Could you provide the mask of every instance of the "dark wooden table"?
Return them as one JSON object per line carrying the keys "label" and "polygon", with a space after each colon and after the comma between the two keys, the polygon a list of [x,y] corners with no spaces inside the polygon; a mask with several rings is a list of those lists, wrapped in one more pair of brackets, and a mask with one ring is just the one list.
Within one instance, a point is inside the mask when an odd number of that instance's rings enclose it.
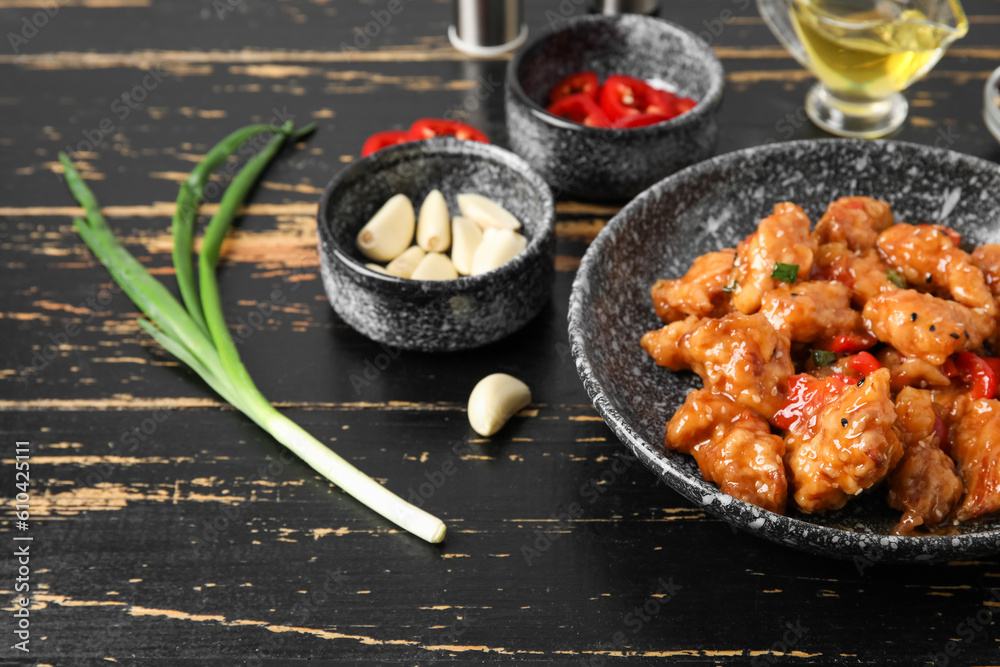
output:
{"label": "dark wooden table", "polygon": [[[768,665],[979,665],[1000,663],[1000,635],[991,617],[1000,607],[1000,563],[988,561],[902,567],[828,560],[760,541],[704,514],[631,461],[590,405],[568,353],[565,322],[569,290],[580,256],[616,209],[562,200],[558,206],[558,275],[551,303],[526,329],[481,351],[448,355],[404,353],[364,384],[357,381],[382,351],[334,316],[316,274],[314,211],[322,185],[356,157],[365,135],[427,116],[462,115],[504,144],[502,89],[505,59],[470,62],[446,43],[450,2],[412,2],[382,27],[386,2],[223,0],[190,4],[151,0],[61,0],[49,17],[34,0],[0,0],[0,114],[2,292],[0,296],[0,428],[3,456],[3,663],[58,665],[137,662],[146,665],[458,663]],[[288,298],[239,348],[264,393],[323,441],[404,496],[417,498],[450,525],[446,543],[433,547],[399,531],[338,491],[235,411],[139,330],[134,309],[71,229],[72,200],[54,170],[57,150],[74,149],[121,239],[170,284],[169,223],[178,182],[210,145],[237,126],[270,119],[274,109],[320,128],[299,150],[285,152],[268,173],[226,247],[220,286],[233,324],[248,320],[276,289]],[[719,152],[780,140],[822,136],[801,112],[810,77],[778,46],[748,0],[664,0],[663,15],[709,37],[728,71]],[[965,0],[971,31],[910,94],[911,115],[899,138],[998,160],[1000,149],[981,123],[982,82],[1000,60],[1000,15],[995,0]],[[492,440],[475,437],[463,412],[469,390],[481,376],[507,371],[528,381],[537,402]],[[15,535],[30,535],[30,654],[6,648],[14,642]],[[31,442],[30,530],[13,530],[14,442]],[[526,11],[533,34],[564,9],[580,13],[582,0],[531,0]]]}

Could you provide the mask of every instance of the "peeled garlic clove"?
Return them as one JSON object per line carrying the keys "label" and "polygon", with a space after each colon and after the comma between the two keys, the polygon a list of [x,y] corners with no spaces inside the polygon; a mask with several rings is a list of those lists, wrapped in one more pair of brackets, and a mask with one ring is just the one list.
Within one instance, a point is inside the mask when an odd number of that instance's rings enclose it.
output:
{"label": "peeled garlic clove", "polygon": [[499,431],[509,418],[530,404],[531,394],[529,387],[521,381],[507,374],[497,373],[483,378],[470,393],[467,412],[470,424],[478,434],[488,437]]}
{"label": "peeled garlic clove", "polygon": [[471,275],[478,275],[494,269],[514,258],[525,247],[519,239],[524,239],[524,237],[508,229],[502,229],[490,228],[485,231],[482,242],[475,251],[472,262]]}
{"label": "peeled garlic clove", "polygon": [[446,252],[451,244],[450,218],[445,198],[439,190],[435,189],[430,192],[425,199],[420,209],[416,230],[416,243],[427,252]]}
{"label": "peeled garlic clove", "polygon": [[387,262],[395,258],[409,247],[414,236],[415,222],[415,213],[411,202],[407,196],[399,194],[389,199],[359,232],[356,242],[358,248],[367,258],[381,262]]}
{"label": "peeled garlic clove", "polygon": [[451,260],[445,255],[438,253],[427,253],[410,276],[412,280],[427,280],[431,281],[450,280],[458,278],[458,274]]}
{"label": "peeled garlic clove", "polygon": [[516,217],[499,204],[482,195],[465,193],[457,195],[456,200],[461,211],[464,216],[471,218],[484,228],[493,227],[515,231],[521,228],[521,224]]}
{"label": "peeled garlic clove", "polygon": [[410,278],[416,268],[426,255],[425,251],[421,247],[414,245],[409,248],[390,262],[386,267],[386,272],[391,275],[403,278]]}
{"label": "peeled garlic clove", "polygon": [[367,268],[378,273],[386,275],[390,275],[386,269],[380,265],[372,263],[366,263],[365,266]]}
{"label": "peeled garlic clove", "polygon": [[458,272],[463,275],[469,275],[472,271],[472,264],[473,256],[483,239],[483,233],[477,224],[470,219],[462,216],[457,216],[452,219],[452,260]]}

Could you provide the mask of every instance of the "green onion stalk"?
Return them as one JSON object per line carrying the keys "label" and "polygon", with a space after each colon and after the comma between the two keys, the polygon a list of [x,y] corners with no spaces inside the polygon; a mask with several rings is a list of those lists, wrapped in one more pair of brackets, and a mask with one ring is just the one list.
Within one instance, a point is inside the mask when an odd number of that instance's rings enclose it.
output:
{"label": "green onion stalk", "polygon": [[[286,141],[306,135],[314,129],[311,125],[296,132],[290,121],[282,126],[254,125],[237,130],[211,149],[180,187],[173,222],[173,261],[183,304],[116,240],[95,197],[65,153],[59,155],[68,187],[86,214],[73,220],[74,227],[116,281],[147,318],[138,322],[160,345],[196,372],[212,389],[329,480],[379,514],[430,543],[442,542],[447,528],[440,519],[412,505],[374,481],[273,407],[257,388],[240,359],[224,318],[216,272],[221,246],[233,220],[255,182]],[[204,189],[212,173],[248,140],[268,133],[272,136],[261,151],[251,158],[227,187],[216,212],[206,228],[197,264],[197,278],[192,257],[195,222]]]}

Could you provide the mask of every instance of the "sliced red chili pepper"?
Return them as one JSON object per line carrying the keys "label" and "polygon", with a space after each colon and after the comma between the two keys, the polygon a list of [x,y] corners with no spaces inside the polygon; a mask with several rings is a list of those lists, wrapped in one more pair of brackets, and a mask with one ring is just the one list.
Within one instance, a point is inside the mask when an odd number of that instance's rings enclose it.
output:
{"label": "sliced red chili pepper", "polygon": [[675,106],[678,114],[682,114],[692,109],[697,106],[698,102],[692,98],[686,97],[678,97],[675,103]]}
{"label": "sliced red chili pepper", "polygon": [[582,93],[564,98],[549,106],[546,110],[555,115],[591,127],[611,127],[611,121],[601,107],[587,95]]}
{"label": "sliced red chili pepper", "polygon": [[615,75],[608,77],[601,89],[599,99],[601,107],[612,121],[616,121],[626,116],[644,113],[649,103],[649,98],[652,88],[645,82],[637,78],[621,75]]}
{"label": "sliced red chili pepper", "polygon": [[852,334],[846,335],[836,336],[820,345],[819,348],[839,353],[855,353],[869,348],[875,345],[877,341],[875,337],[869,334]]}
{"label": "sliced red chili pepper", "polygon": [[669,120],[675,116],[650,113],[641,113],[643,114],[625,116],[612,124],[613,128],[632,128],[645,126]]}
{"label": "sliced red chili pepper", "polygon": [[411,141],[407,132],[403,131],[392,130],[390,131],[379,132],[372,135],[364,142],[361,152],[361,157],[365,157],[371,154],[389,146]]}
{"label": "sliced red chili pepper", "polygon": [[584,94],[591,97],[596,103],[600,89],[599,79],[596,73],[592,71],[582,71],[570,75],[563,79],[552,88],[550,92],[550,105],[562,99],[578,94]]}
{"label": "sliced red chili pepper", "polygon": [[941,418],[935,414],[935,419],[933,429],[938,438],[938,443],[941,450],[950,455],[950,435],[948,429]]}
{"label": "sliced red chili pepper", "polygon": [[646,106],[643,112],[647,114],[658,114],[667,116],[671,118],[676,116],[680,113],[677,108],[678,97],[672,92],[649,87]]}
{"label": "sliced red chili pepper", "polygon": [[997,374],[998,378],[998,390],[1000,390],[1000,358],[990,357],[983,357],[983,359],[993,370]]}
{"label": "sliced red chili pepper", "polygon": [[411,125],[408,133],[410,140],[424,140],[442,136],[453,136],[459,139],[477,141],[483,143],[489,143],[488,139],[484,133],[472,126],[458,121],[443,119],[424,118],[416,121]]}
{"label": "sliced red chili pepper", "polygon": [[772,422],[780,428],[795,432],[799,430],[823,407],[842,394],[845,388],[856,383],[855,379],[843,374],[834,374],[822,379],[817,378],[807,373],[802,373],[789,377],[789,394],[783,406],[774,416]]}
{"label": "sliced red chili pepper", "polygon": [[944,375],[950,379],[958,377],[959,373],[954,360],[949,356],[945,361],[941,368]]}
{"label": "sliced red chili pepper", "polygon": [[955,356],[955,363],[960,379],[971,387],[970,396],[974,399],[992,399],[996,394],[998,375],[986,360],[970,352],[957,352]]}
{"label": "sliced red chili pepper", "polygon": [[847,365],[851,369],[866,376],[883,367],[874,356],[868,352],[862,351],[848,360]]}

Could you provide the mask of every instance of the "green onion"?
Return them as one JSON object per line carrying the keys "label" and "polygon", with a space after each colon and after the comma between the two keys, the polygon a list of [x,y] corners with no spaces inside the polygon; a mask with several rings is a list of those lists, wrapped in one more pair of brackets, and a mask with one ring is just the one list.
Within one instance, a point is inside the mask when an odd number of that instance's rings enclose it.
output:
{"label": "green onion", "polygon": [[795,264],[788,264],[777,262],[772,272],[771,276],[773,279],[789,283],[794,283],[796,282],[799,269],[799,265]]}
{"label": "green onion", "polygon": [[907,288],[907,282],[904,275],[901,272],[894,269],[890,269],[886,271],[886,278],[896,286],[903,289]]}
{"label": "green onion", "polygon": [[833,352],[824,350],[814,349],[812,352],[812,359],[817,366],[826,366],[835,362],[838,356]]}
{"label": "green onion", "polygon": [[[280,128],[257,124],[235,132],[214,147],[181,186],[174,218],[174,263],[184,306],[115,239],[95,197],[65,153],[59,155],[70,190],[85,211],[85,218],[75,218],[72,223],[92,251],[148,320],[139,319],[140,326],[167,350],[199,374],[212,389],[309,464],[315,470],[367,506],[408,531],[434,544],[443,540],[447,529],[441,520],[412,505],[371,479],[285,416],[278,412],[259,391],[241,362],[224,319],[215,272],[222,241],[244,199],[264,169],[286,141],[310,132],[311,127],[295,132],[290,121]],[[191,253],[194,223],[204,187],[211,173],[250,137],[264,132],[275,133],[266,147],[248,162],[228,187],[206,231],[199,260],[199,279],[196,283]]]}
{"label": "green onion", "polygon": [[729,283],[722,288],[723,292],[731,293],[735,292],[739,285],[738,281],[734,280]]}

